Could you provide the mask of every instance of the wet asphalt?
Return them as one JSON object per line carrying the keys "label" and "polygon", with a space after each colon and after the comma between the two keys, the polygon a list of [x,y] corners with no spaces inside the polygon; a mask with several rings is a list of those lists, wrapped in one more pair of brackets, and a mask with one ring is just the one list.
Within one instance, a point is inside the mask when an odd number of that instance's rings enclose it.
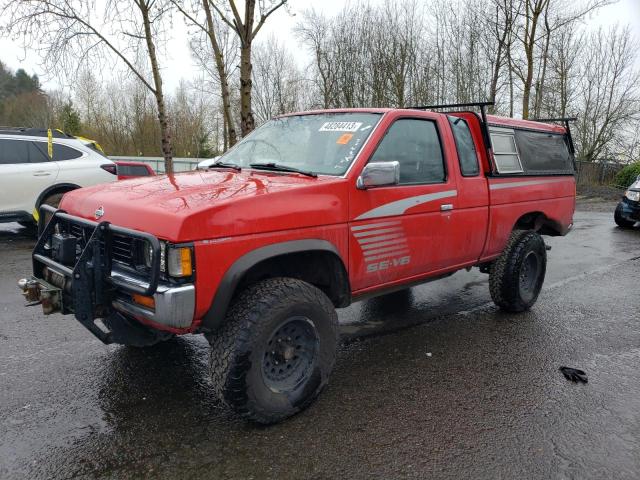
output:
{"label": "wet asphalt", "polygon": [[[16,279],[29,274],[31,239],[16,225],[0,225],[0,479],[29,478],[268,478],[281,479],[316,478],[508,478],[640,478],[640,229],[628,232],[615,227],[611,211],[598,212],[578,211],[574,231],[564,238],[551,238],[547,279],[538,302],[530,312],[518,315],[501,314],[490,302],[487,277],[475,270],[406,291],[356,304],[339,312],[344,339],[330,384],[314,405],[292,419],[271,427],[257,427],[234,418],[215,401],[207,373],[208,345],[201,337],[187,336],[147,350],[102,345],[69,316],[42,316],[38,306],[26,310],[15,286]],[[589,384],[571,384],[557,369],[565,365],[586,370]]]}

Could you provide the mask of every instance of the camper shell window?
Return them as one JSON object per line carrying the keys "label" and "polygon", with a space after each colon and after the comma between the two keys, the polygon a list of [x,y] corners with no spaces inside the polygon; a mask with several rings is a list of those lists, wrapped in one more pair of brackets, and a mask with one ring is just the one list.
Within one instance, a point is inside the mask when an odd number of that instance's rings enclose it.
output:
{"label": "camper shell window", "polygon": [[499,174],[545,175],[574,174],[574,168],[573,159],[570,153],[566,135],[555,133],[522,129],[503,128],[492,126],[490,132],[496,166]]}

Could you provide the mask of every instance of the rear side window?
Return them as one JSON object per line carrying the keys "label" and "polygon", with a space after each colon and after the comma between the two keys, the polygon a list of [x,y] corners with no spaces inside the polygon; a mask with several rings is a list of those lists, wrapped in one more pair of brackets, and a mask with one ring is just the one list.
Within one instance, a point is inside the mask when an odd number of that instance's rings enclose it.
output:
{"label": "rear side window", "polygon": [[[53,147],[52,152],[53,156],[52,161],[60,161],[69,160],[79,158],[84,154],[82,152],[68,146],[56,143],[53,143]],[[37,142],[37,147],[46,157],[48,160],[48,146],[47,142]]]}
{"label": "rear side window", "polygon": [[55,143],[53,145],[53,161],[59,161],[70,160],[78,158],[82,156],[82,152],[68,146]]}
{"label": "rear side window", "polygon": [[574,173],[573,162],[564,135],[541,132],[537,132],[522,130],[515,130],[515,137],[524,171],[531,174],[549,174],[566,173],[570,174]]}
{"label": "rear side window", "polygon": [[119,175],[130,176],[150,176],[149,172],[145,166],[137,165],[126,165],[118,164],[117,170]]}
{"label": "rear side window", "polygon": [[0,164],[14,164],[37,163],[47,162],[48,158],[43,153],[33,142],[26,140],[0,139]]}
{"label": "rear side window", "polygon": [[455,117],[449,117],[450,122],[456,145],[462,176],[477,176],[479,173],[479,166],[474,141],[467,123],[464,119]]}
{"label": "rear side window", "polygon": [[412,184],[441,183],[445,181],[446,176],[440,139],[434,122],[428,120],[412,119],[400,119],[393,123],[371,158],[370,162],[377,162],[398,161],[400,165],[400,184]]}
{"label": "rear side window", "polygon": [[526,175],[565,174],[574,174],[573,160],[568,147],[565,135],[553,133],[527,130],[499,128],[492,127],[490,132],[496,165],[499,173],[522,173]]}
{"label": "rear side window", "polygon": [[522,173],[523,169],[521,164],[513,130],[500,129],[498,130],[491,130],[490,136],[496,165],[499,173]]}

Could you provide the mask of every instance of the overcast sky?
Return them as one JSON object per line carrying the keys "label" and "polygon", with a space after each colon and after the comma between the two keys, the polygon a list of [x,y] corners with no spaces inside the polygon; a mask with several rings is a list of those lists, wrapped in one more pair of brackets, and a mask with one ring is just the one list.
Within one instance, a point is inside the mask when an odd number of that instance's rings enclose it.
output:
{"label": "overcast sky", "polygon": [[[289,0],[289,13],[282,9],[269,18],[258,38],[264,38],[271,34],[276,35],[287,44],[300,64],[306,62],[306,52],[301,48],[292,33],[292,29],[297,20],[296,13],[311,6],[330,15],[340,10],[345,3],[345,0]],[[197,71],[190,56],[186,31],[182,21],[175,21],[174,32],[167,49],[168,58],[164,60],[163,76],[168,91],[172,91],[183,78],[188,80],[197,76]],[[37,73],[46,89],[60,88],[60,79],[43,71],[39,64],[39,59],[36,54],[19,48],[20,42],[0,38],[0,60],[13,69],[23,68],[29,73]],[[624,25],[631,25],[636,37],[640,39],[640,0],[620,0],[615,4],[601,9],[585,20],[589,27],[608,26],[618,23]],[[377,3],[381,0],[369,0],[370,5]],[[357,1],[352,0],[351,4],[357,4]]]}

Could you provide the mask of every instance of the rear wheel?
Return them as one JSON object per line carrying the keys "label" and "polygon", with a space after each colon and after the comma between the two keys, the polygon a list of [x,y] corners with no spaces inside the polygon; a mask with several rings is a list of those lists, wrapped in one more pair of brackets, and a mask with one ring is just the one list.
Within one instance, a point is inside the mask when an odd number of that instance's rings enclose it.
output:
{"label": "rear wheel", "polygon": [[529,309],[536,302],[545,278],[546,268],[546,249],[543,239],[536,231],[514,230],[501,256],[491,265],[489,282],[491,296],[495,304],[505,311],[514,312],[521,312]]}
{"label": "rear wheel", "polygon": [[[41,205],[48,205],[53,207],[58,208],[60,202],[65,192],[63,193],[59,193],[53,194],[47,197],[42,201]],[[51,213],[46,213],[44,218],[45,224],[51,219],[52,215]]]}
{"label": "rear wheel", "polygon": [[628,220],[622,216],[622,204],[618,204],[615,210],[614,215],[614,220],[617,225],[622,228],[631,228],[635,225],[636,221]]}
{"label": "rear wheel", "polygon": [[245,418],[263,424],[275,423],[293,415],[307,407],[317,396],[327,383],[329,375],[334,365],[338,337],[337,316],[332,303],[323,292],[314,286],[300,280],[288,278],[272,278],[252,285],[239,295],[229,311],[224,327],[209,338],[211,345],[211,373],[217,394],[226,405]]}

